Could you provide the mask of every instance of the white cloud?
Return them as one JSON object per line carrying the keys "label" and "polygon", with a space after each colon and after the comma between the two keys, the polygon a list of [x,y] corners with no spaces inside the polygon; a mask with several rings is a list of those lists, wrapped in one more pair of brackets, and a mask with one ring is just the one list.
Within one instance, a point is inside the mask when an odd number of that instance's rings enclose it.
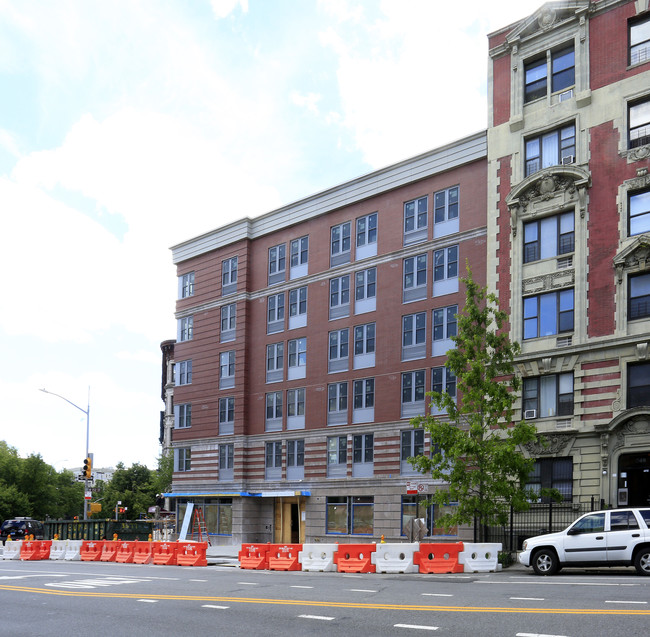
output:
{"label": "white cloud", "polygon": [[248,0],[211,0],[211,4],[213,12],[218,19],[224,18],[231,14],[239,5],[243,13],[248,13]]}
{"label": "white cloud", "polygon": [[291,94],[291,101],[298,106],[305,108],[315,115],[319,115],[318,102],[322,100],[322,95],[311,92],[306,94],[302,94],[297,91],[293,91]]}

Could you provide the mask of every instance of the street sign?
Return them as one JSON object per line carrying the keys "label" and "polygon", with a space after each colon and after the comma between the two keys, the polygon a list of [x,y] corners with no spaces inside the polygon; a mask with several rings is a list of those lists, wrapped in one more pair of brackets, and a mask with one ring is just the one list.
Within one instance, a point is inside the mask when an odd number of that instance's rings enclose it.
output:
{"label": "street sign", "polygon": [[424,483],[420,483],[415,481],[407,481],[406,486],[406,494],[413,494],[428,493],[428,484]]}
{"label": "street sign", "polygon": [[85,494],[85,498],[86,500],[90,500],[92,496],[92,495],[91,491],[86,491]]}

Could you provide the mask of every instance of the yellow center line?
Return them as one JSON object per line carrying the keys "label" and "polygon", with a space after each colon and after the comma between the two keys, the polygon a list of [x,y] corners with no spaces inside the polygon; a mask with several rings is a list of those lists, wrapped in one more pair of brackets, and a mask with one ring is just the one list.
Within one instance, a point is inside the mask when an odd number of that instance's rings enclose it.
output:
{"label": "yellow center line", "polygon": [[360,603],[278,599],[217,596],[199,596],[126,593],[94,592],[46,589],[18,586],[0,585],[0,590],[70,597],[129,599],[147,599],[181,601],[223,602],[249,604],[257,604],[357,609],[366,610],[396,610],[430,612],[491,613],[548,614],[582,615],[586,613],[593,615],[633,615],[650,616],[650,610],[629,609],[539,608],[452,606],[433,606],[398,604]]}

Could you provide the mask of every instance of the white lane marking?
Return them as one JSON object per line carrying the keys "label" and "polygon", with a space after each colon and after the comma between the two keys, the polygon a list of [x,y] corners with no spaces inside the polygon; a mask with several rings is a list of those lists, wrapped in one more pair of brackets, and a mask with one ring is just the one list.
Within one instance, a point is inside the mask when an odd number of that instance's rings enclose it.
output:
{"label": "white lane marking", "polygon": [[238,584],[243,585],[249,585],[254,586],[259,584],[256,582],[237,582]]}
{"label": "white lane marking", "polygon": [[204,608],[219,609],[228,609],[229,607],[230,606],[226,606],[214,605],[206,604],[201,606]]}
{"label": "white lane marking", "polygon": [[649,602],[645,601],[638,601],[618,600],[605,600],[605,603],[611,603],[616,604],[614,603],[621,604],[646,604]]}
{"label": "white lane marking", "polygon": [[375,593],[379,592],[377,590],[367,589],[348,589],[352,592],[362,592]]}
{"label": "white lane marking", "polygon": [[453,595],[451,594],[445,594],[427,593],[423,593],[420,595],[425,596],[444,597],[453,597]]}
{"label": "white lane marking", "polygon": [[517,632],[516,637],[567,637],[563,635],[538,634],[536,633],[518,633]]}
{"label": "white lane marking", "polygon": [[307,589],[312,589],[315,587],[311,586],[291,585],[290,587],[292,588]]}
{"label": "white lane marking", "polygon": [[534,601],[544,601],[545,598],[527,597],[511,597],[508,599],[513,600]]}
{"label": "white lane marking", "polygon": [[29,575],[11,576],[0,576],[0,580],[15,580],[24,579],[32,577],[53,577],[51,576],[65,577],[65,575],[58,575],[46,573],[44,574],[33,574]]}
{"label": "white lane marking", "polygon": [[311,615],[299,615],[298,617],[302,618],[313,619],[317,620],[330,621],[334,620],[334,617],[323,616]]}
{"label": "white lane marking", "polygon": [[438,630],[438,627],[432,626],[417,625],[403,624],[395,624],[394,627],[397,628],[406,628],[420,630],[425,630],[434,631]]}
{"label": "white lane marking", "polygon": [[195,582],[206,582],[209,580],[199,579],[191,579],[188,581]]}
{"label": "white lane marking", "polygon": [[[519,581],[515,582],[509,582],[504,584],[507,585],[514,584],[518,586],[527,584],[541,586],[545,585],[554,586],[558,585],[581,586],[597,586],[606,587],[629,586],[640,586],[640,584],[607,583],[605,582],[584,582],[562,581],[554,581],[550,582],[544,581]],[[496,581],[478,580],[472,583],[475,584],[491,584],[504,585],[503,581]]]}
{"label": "white lane marking", "polygon": [[147,599],[139,599],[136,601],[146,603],[157,603],[158,601],[159,600]]}
{"label": "white lane marking", "polygon": [[151,580],[145,579],[129,579],[114,577],[107,577],[105,578],[101,578],[87,579],[65,582],[44,583],[45,586],[55,587],[59,588],[84,589],[136,583],[146,583]]}

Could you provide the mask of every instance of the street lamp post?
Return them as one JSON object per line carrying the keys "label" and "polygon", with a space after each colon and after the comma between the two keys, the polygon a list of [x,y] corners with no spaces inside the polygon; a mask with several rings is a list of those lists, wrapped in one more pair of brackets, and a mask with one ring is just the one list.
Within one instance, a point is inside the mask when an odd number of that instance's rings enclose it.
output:
{"label": "street lamp post", "polygon": [[[43,388],[40,391],[57,397],[65,401],[86,415],[86,450],[85,457],[89,457],[89,433],[90,411],[90,386],[88,389],[88,395],[87,408],[84,409],[63,396],[47,390]],[[88,502],[86,498],[86,494],[88,490],[88,480],[85,476],[84,483],[84,520],[88,520]]]}

